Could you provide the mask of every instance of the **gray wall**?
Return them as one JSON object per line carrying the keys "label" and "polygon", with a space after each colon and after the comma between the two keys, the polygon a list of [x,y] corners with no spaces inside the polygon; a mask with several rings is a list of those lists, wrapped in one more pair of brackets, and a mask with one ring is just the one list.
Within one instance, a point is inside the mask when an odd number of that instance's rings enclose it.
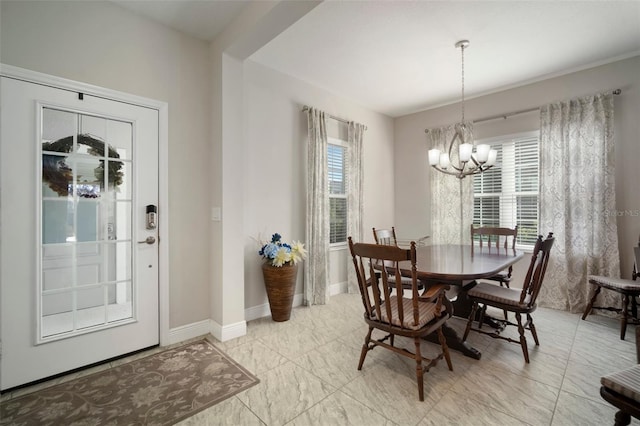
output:
{"label": "gray wall", "polygon": [[[533,108],[549,103],[616,89],[622,89],[622,95],[614,97],[615,113],[616,163],[616,206],[610,207],[621,212],[633,212],[619,217],[618,230],[622,275],[629,278],[633,265],[632,246],[637,245],[640,232],[640,199],[637,186],[640,181],[640,169],[637,165],[640,155],[639,130],[640,104],[640,56],[631,58],[512,89],[468,100],[465,104],[466,118],[471,120]],[[415,231],[429,233],[431,208],[428,199],[429,176],[432,172],[428,167],[425,129],[453,123],[460,120],[460,107],[458,103],[398,118],[395,122],[395,168],[396,202],[398,206],[412,205],[411,209],[399,208],[395,210],[396,224]],[[507,119],[480,123],[474,127],[477,139],[539,129],[539,115],[535,112]],[[521,261],[518,265],[519,270],[528,267],[528,261]],[[516,282],[521,281],[524,277],[516,277]],[[553,230],[538,230],[543,233]]]}
{"label": "gray wall", "polygon": [[171,218],[170,237],[170,328],[209,318],[209,268],[208,264],[209,242],[209,149],[210,85],[208,44],[139,17],[111,2],[43,1],[4,1],[0,2],[0,62],[6,64],[167,102],[169,106],[169,205],[159,207],[168,210]]}

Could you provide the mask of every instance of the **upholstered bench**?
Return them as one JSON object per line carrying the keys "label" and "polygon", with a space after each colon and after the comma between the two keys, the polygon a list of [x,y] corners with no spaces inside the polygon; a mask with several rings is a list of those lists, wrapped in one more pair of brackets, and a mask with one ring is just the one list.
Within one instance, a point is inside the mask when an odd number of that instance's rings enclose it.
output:
{"label": "upholstered bench", "polygon": [[[615,416],[615,425],[629,425],[632,416],[640,420],[640,364],[636,366],[617,372],[602,377],[601,382],[600,395],[607,401],[619,409]],[[638,361],[640,361],[640,328],[636,328],[636,346]]]}
{"label": "upholstered bench", "polygon": [[[640,296],[640,281],[635,281],[637,274],[634,267],[633,276],[634,280],[596,276],[592,275],[588,276],[588,282],[594,286],[593,294],[583,315],[582,320],[586,318],[593,309],[601,309],[615,311],[621,314],[620,340],[624,340],[628,321],[635,324],[639,323],[637,316],[637,308],[636,297]],[[600,307],[594,306],[596,299],[602,288],[608,289],[621,294],[623,296],[621,308],[611,307]],[[631,306],[628,305],[631,300]]]}

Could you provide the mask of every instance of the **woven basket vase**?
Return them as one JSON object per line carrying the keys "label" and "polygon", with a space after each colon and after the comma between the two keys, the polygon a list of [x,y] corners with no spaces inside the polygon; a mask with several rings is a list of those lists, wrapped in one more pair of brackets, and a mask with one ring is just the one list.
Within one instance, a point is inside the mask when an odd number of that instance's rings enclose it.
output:
{"label": "woven basket vase", "polygon": [[289,320],[291,313],[296,284],[298,265],[292,264],[286,264],[281,267],[272,266],[268,263],[264,263],[262,267],[263,275],[273,321],[281,322]]}

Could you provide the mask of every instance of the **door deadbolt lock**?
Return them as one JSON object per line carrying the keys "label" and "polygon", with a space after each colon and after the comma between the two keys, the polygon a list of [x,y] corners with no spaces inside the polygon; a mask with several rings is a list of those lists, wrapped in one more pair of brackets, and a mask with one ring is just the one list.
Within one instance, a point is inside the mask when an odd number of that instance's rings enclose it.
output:
{"label": "door deadbolt lock", "polygon": [[145,243],[150,245],[155,243],[156,241],[155,237],[151,236],[147,237],[144,241],[138,241],[139,244],[145,244]]}
{"label": "door deadbolt lock", "polygon": [[151,230],[153,230],[157,228],[157,206],[153,205],[147,205],[146,208],[146,229]]}

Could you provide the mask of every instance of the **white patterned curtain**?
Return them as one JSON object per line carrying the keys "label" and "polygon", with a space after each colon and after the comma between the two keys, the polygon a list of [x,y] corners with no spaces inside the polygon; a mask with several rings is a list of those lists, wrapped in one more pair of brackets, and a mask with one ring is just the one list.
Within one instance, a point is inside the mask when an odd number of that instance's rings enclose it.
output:
{"label": "white patterned curtain", "polygon": [[[363,234],[362,227],[363,197],[363,166],[362,168],[363,154],[362,146],[363,142],[363,135],[366,128],[364,125],[352,122],[348,122],[348,140],[347,171],[348,175],[347,179],[348,191],[348,224],[347,235],[352,237],[354,241],[358,242],[362,241]],[[352,263],[351,253],[347,250],[347,257],[348,289],[348,293],[359,293],[359,288],[354,267],[349,267]]]}
{"label": "white patterned curtain", "polygon": [[[556,240],[539,298],[540,305],[575,312],[583,312],[588,302],[591,286],[586,279],[589,274],[620,277],[616,214],[607,214],[615,209],[615,165],[613,123],[613,98],[611,94],[601,94],[547,105],[541,108],[540,153],[540,222],[539,233],[553,232]],[[614,306],[620,303],[613,295],[603,291],[598,301],[599,306]]]}
{"label": "white patterned curtain", "polygon": [[[436,244],[470,244],[470,226],[473,220],[473,201],[472,176],[460,179],[452,175],[444,174],[430,167],[429,179],[430,183],[431,227],[431,243]],[[435,148],[447,153],[449,144],[455,134],[454,125],[427,130],[427,150]],[[473,123],[467,122],[466,127],[465,140],[472,140]],[[457,144],[451,152],[451,163],[458,162]]]}
{"label": "white patterned curtain", "polygon": [[305,305],[326,304],[329,298],[329,279],[328,264],[329,242],[329,205],[327,169],[327,137],[325,113],[314,108],[308,108],[307,113],[308,122],[307,177],[307,184],[306,207],[307,214],[306,227],[306,239],[308,250],[308,257],[305,262],[304,281],[304,298],[303,302]]}

